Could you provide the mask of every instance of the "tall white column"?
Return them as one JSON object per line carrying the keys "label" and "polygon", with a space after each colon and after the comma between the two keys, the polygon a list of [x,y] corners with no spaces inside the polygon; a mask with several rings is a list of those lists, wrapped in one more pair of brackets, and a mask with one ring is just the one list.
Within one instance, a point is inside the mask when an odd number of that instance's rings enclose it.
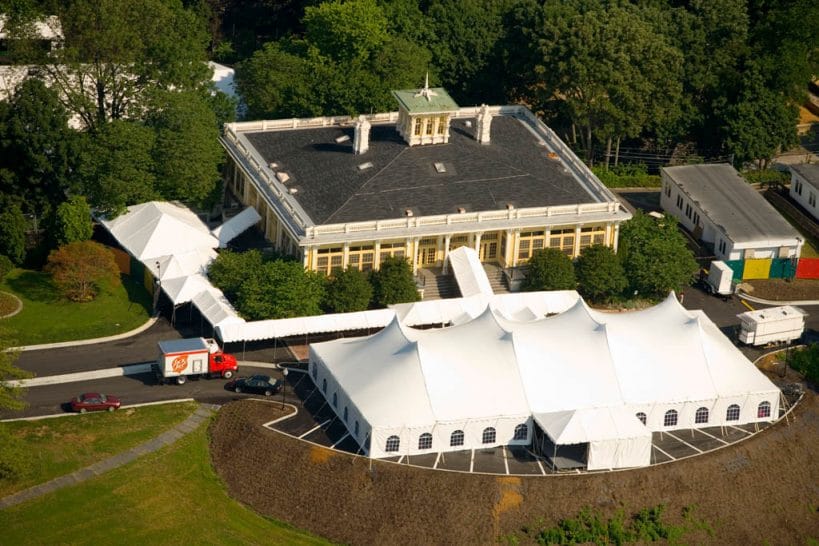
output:
{"label": "tall white column", "polygon": [[444,241],[444,245],[443,268],[443,272],[444,274],[448,273],[448,260],[449,250],[451,239],[451,234],[446,234]]}
{"label": "tall white column", "polygon": [[380,251],[381,241],[377,239],[374,244],[374,269],[380,269],[381,260],[380,257]]}
{"label": "tall white column", "polygon": [[575,228],[575,234],[573,252],[573,257],[578,256],[580,251],[580,245],[581,227],[579,226]]}
{"label": "tall white column", "polygon": [[619,236],[619,224],[615,224],[614,228],[614,232],[613,249],[616,254],[618,250]]}
{"label": "tall white column", "polygon": [[349,251],[350,247],[349,242],[345,242],[343,246],[342,267],[342,269],[347,269],[349,262]]}
{"label": "tall white column", "polygon": [[419,246],[420,238],[412,238],[412,260],[413,274],[416,274],[418,269],[418,264]]}

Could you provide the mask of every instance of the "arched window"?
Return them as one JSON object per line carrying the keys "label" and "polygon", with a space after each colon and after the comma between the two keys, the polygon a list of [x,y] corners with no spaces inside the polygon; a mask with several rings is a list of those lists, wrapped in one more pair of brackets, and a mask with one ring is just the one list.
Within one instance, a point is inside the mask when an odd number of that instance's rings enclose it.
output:
{"label": "arched window", "polygon": [[400,438],[394,435],[387,438],[385,449],[386,452],[398,452],[400,445]]}
{"label": "arched window", "polygon": [[699,424],[704,423],[708,423],[709,415],[709,409],[705,407],[701,407],[696,410],[695,417],[695,423]]}
{"label": "arched window", "polygon": [[464,446],[464,432],[461,430],[455,430],[451,435],[450,446]]}
{"label": "arched window", "polygon": [[528,436],[528,425],[524,423],[515,426],[515,428],[513,440],[526,440]]}
{"label": "arched window", "polygon": [[758,409],[758,418],[766,418],[770,417],[771,413],[771,406],[768,401],[764,401],[759,404]]}
{"label": "arched window", "polygon": [[640,422],[644,425],[646,424],[647,417],[645,413],[643,412],[638,412],[636,415],[636,416]]}
{"label": "arched window", "polygon": [[496,439],[496,431],[494,427],[488,427],[483,430],[482,439],[482,444],[488,444],[495,443]]}
{"label": "arched window", "polygon": [[424,433],[420,435],[418,445],[418,449],[421,450],[427,449],[431,449],[432,445],[432,437],[431,433]]}
{"label": "arched window", "polygon": [[317,366],[314,362],[312,369],[312,376],[315,381],[317,378]]}
{"label": "arched window", "polygon": [[740,416],[740,409],[739,405],[733,404],[727,408],[726,417],[726,421],[738,421]]}
{"label": "arched window", "polygon": [[343,418],[345,422],[345,424],[348,420],[348,408],[349,407],[345,406],[343,412]]}
{"label": "arched window", "polygon": [[668,427],[671,426],[676,426],[678,421],[678,412],[672,409],[667,411],[664,416],[664,426]]}
{"label": "arched window", "polygon": [[325,395],[327,392],[327,382],[326,378],[324,378],[322,384],[322,389]]}
{"label": "arched window", "polygon": [[354,434],[357,438],[359,434],[359,422],[356,420],[354,423]]}
{"label": "arched window", "polygon": [[337,392],[334,392],[333,397],[333,406],[337,408],[337,404],[338,400],[337,396]]}

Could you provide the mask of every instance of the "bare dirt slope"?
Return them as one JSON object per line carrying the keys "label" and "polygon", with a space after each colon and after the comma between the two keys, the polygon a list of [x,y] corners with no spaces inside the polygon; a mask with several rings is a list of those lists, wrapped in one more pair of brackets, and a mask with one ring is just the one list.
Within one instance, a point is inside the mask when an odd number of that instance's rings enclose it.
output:
{"label": "bare dirt slope", "polygon": [[737,446],[671,464],[615,473],[525,478],[461,474],[427,470],[357,458],[305,443],[259,426],[281,415],[278,405],[246,401],[230,404],[221,410],[211,429],[211,451],[213,462],[231,495],[259,512],[336,541],[354,544],[488,544],[543,517],[548,522],[575,515],[585,505],[609,514],[622,507],[627,513],[662,503],[667,505],[667,520],[678,524],[684,506],[697,505],[696,516],[709,522],[715,532],[713,537],[701,532],[686,536],[687,542],[701,544],[804,544],[808,537],[819,537],[819,401],[815,392],[809,390],[789,427],[782,423]]}

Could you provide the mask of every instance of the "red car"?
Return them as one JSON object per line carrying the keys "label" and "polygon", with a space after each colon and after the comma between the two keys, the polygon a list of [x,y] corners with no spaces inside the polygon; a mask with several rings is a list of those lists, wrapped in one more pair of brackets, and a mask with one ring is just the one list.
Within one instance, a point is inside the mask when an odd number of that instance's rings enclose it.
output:
{"label": "red car", "polygon": [[70,403],[72,410],[81,413],[85,413],[88,411],[103,411],[101,410],[113,411],[120,408],[121,402],[118,398],[108,395],[97,393],[86,393],[80,395],[73,399]]}

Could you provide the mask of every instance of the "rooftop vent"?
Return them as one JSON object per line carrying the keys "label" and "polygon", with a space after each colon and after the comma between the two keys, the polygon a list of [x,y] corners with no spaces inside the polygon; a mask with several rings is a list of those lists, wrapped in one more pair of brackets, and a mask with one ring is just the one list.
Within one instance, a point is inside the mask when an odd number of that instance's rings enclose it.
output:
{"label": "rooftop vent", "polygon": [[276,178],[283,184],[289,181],[290,177],[286,172],[277,172],[276,174]]}
{"label": "rooftop vent", "polygon": [[289,188],[289,192],[292,196],[293,195],[297,193],[298,193],[298,189],[294,187],[290,187],[292,188]]}
{"label": "rooftop vent", "polygon": [[466,128],[470,128],[472,127],[472,123],[471,120],[466,120],[465,122],[465,126]]}
{"label": "rooftop vent", "polygon": [[463,214],[467,211],[466,210],[464,207],[458,207],[457,211],[459,212],[457,213]]}
{"label": "rooftop vent", "polygon": [[441,174],[447,172],[447,170],[443,162],[434,162],[434,167],[437,173]]}
{"label": "rooftop vent", "polygon": [[275,170],[278,166],[279,165],[275,162],[271,162],[269,163],[269,167],[271,170]]}
{"label": "rooftop vent", "polygon": [[506,205],[506,209],[509,210],[513,210],[515,208],[513,204],[511,203],[507,203]]}
{"label": "rooftop vent", "polygon": [[408,217],[412,217],[414,214],[412,210],[408,208],[408,209],[405,210],[405,215]]}
{"label": "rooftop vent", "polygon": [[338,143],[348,142],[350,139],[349,135],[345,135],[347,134],[335,138],[335,142]]}
{"label": "rooftop vent", "polygon": [[548,158],[555,161],[559,159],[559,157],[557,153],[553,152],[548,152],[547,155]]}
{"label": "rooftop vent", "polygon": [[364,162],[366,163],[359,164],[358,167],[359,170],[362,171],[372,168],[374,166],[372,162]]}

